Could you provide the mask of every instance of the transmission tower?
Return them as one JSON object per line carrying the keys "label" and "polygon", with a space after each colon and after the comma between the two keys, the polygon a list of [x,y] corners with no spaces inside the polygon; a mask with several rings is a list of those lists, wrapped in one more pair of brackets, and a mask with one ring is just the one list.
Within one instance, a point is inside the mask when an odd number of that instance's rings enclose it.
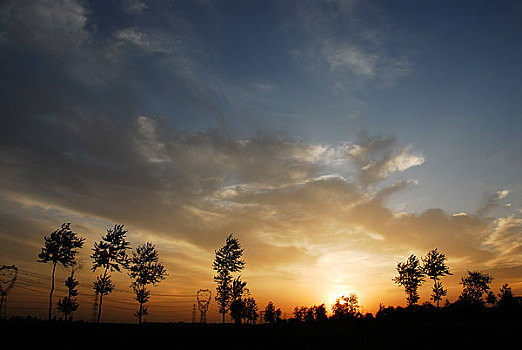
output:
{"label": "transmission tower", "polygon": [[192,319],[192,323],[196,323],[196,304],[193,304]]}
{"label": "transmission tower", "polygon": [[211,298],[211,291],[208,289],[200,289],[197,293],[198,308],[199,308],[201,316],[200,321],[200,323],[207,323],[206,316],[206,314],[208,310]]}
{"label": "transmission tower", "polygon": [[1,297],[0,304],[0,319],[7,319],[7,296],[14,286],[17,276],[18,270],[15,265],[8,266],[4,265],[0,269],[0,293]]}

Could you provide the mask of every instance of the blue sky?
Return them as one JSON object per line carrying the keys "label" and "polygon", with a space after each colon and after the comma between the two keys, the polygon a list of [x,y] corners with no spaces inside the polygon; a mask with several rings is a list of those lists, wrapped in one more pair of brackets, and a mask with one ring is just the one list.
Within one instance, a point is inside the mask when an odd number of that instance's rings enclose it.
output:
{"label": "blue sky", "polygon": [[[62,1],[3,1],[0,6],[1,88],[0,166],[1,170],[0,238],[14,247],[0,249],[3,258],[32,268],[31,257],[42,236],[72,216],[90,241],[114,223],[126,223],[138,238],[154,237],[172,255],[190,245],[200,272],[192,277],[197,284],[211,275],[202,262],[231,230],[239,232],[246,245],[251,244],[251,283],[265,293],[273,293],[270,287],[290,265],[297,285],[306,288],[305,265],[317,272],[328,260],[362,261],[378,279],[389,281],[396,259],[437,246],[446,249],[462,272],[466,261],[510,279],[520,270],[522,220],[521,145],[522,117],[522,4],[517,1],[152,1],[127,0],[97,1],[66,0]],[[319,290],[309,300],[351,287],[366,292],[368,302],[376,303],[378,292],[348,273],[337,271],[324,284],[336,285],[331,291]],[[260,250],[271,251],[276,264],[264,276]],[[171,258],[169,269],[183,270],[182,259]],[[521,280],[513,279],[514,287],[522,288]],[[282,302],[292,304],[289,298],[281,296]]]}

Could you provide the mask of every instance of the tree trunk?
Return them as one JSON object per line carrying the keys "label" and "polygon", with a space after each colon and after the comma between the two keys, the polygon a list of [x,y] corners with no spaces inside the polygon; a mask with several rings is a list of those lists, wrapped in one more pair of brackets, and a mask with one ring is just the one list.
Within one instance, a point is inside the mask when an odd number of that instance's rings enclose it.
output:
{"label": "tree trunk", "polygon": [[49,306],[48,315],[48,319],[51,320],[52,314],[52,298],[55,286],[55,275],[56,263],[53,263],[52,278],[51,289],[49,299]]}
{"label": "tree trunk", "polygon": [[98,323],[100,323],[101,317],[102,305],[103,293],[100,293],[100,297],[98,309],[97,322]]}
{"label": "tree trunk", "polygon": [[[103,291],[100,291],[100,298],[99,302],[97,319],[97,323],[100,323],[101,317],[102,305],[103,293],[104,295]],[[108,268],[108,267],[105,268],[103,279],[105,280],[107,276]],[[106,288],[106,286],[103,287]]]}
{"label": "tree trunk", "polygon": [[141,326],[142,320],[143,304],[141,301],[139,304],[139,308],[138,317],[139,323]]}

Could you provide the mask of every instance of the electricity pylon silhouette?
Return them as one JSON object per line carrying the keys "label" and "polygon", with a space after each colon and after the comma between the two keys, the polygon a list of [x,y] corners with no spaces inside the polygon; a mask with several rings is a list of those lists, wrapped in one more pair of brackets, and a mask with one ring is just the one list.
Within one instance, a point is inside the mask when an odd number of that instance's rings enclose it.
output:
{"label": "electricity pylon silhouette", "polygon": [[4,265],[0,269],[0,292],[1,296],[0,305],[0,319],[7,319],[7,296],[14,286],[17,276],[18,270],[15,265],[8,266]]}
{"label": "electricity pylon silhouette", "polygon": [[197,293],[198,308],[199,308],[201,316],[200,319],[200,323],[207,323],[206,314],[208,310],[211,298],[211,291],[208,289],[200,289]]}

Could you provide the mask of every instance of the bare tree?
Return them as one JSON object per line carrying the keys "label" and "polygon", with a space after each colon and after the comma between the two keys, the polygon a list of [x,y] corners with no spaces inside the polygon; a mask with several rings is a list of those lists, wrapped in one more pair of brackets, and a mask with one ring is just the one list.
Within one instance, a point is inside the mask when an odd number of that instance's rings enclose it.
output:
{"label": "bare tree", "polygon": [[130,249],[130,244],[126,239],[126,235],[127,231],[123,229],[123,225],[115,225],[113,229],[108,229],[106,235],[102,237],[102,240],[97,243],[95,243],[91,257],[94,261],[91,271],[95,272],[99,268],[103,269],[103,273],[99,275],[93,284],[93,288],[100,297],[98,308],[97,322],[99,323],[101,319],[102,304],[103,296],[111,293],[115,287],[108,272],[116,271],[121,272],[121,268],[128,268],[129,260],[126,250]]}
{"label": "bare tree", "polygon": [[215,298],[219,307],[219,311],[223,316],[223,323],[225,323],[225,314],[228,312],[232,298],[233,293],[232,286],[233,280],[232,273],[241,271],[244,267],[245,261],[241,259],[244,250],[241,247],[239,241],[230,234],[227,238],[224,246],[215,252],[215,259],[213,263],[213,269],[217,272],[213,279],[217,284],[216,290],[217,292]]}
{"label": "bare tree", "polygon": [[158,253],[152,243],[148,242],[144,245],[138,246],[134,252],[130,263],[129,274],[134,280],[131,285],[135,293],[135,299],[139,304],[139,308],[135,315],[138,319],[139,324],[141,324],[143,315],[147,315],[147,308],[143,305],[148,302],[150,297],[150,292],[146,289],[147,285],[151,284],[154,286],[166,278],[167,274],[166,270],[162,263],[157,261],[159,260]]}
{"label": "bare tree", "polygon": [[424,272],[422,267],[419,262],[418,258],[413,254],[404,262],[398,263],[397,268],[398,276],[393,279],[394,282],[404,287],[407,298],[408,305],[412,306],[416,304],[420,298],[418,294],[418,288],[424,281]]}
{"label": "bare tree", "polygon": [[440,277],[446,276],[451,274],[448,267],[445,262],[446,258],[443,253],[438,252],[437,247],[427,253],[426,257],[422,257],[423,264],[423,268],[424,272],[429,278],[433,280],[434,284],[432,288],[432,294],[431,298],[436,304],[438,309],[439,303],[443,297],[447,295],[447,290],[444,289],[441,282],[439,282]]}
{"label": "bare tree", "polygon": [[55,287],[55,273],[57,264],[59,263],[66,268],[72,265],[78,252],[78,249],[82,247],[84,243],[84,238],[78,237],[77,234],[70,229],[70,223],[63,223],[60,228],[54,231],[48,236],[44,236],[44,246],[38,256],[39,258],[38,262],[46,263],[51,261],[52,265],[51,289],[49,297],[48,319],[50,320],[52,316],[52,300]]}

